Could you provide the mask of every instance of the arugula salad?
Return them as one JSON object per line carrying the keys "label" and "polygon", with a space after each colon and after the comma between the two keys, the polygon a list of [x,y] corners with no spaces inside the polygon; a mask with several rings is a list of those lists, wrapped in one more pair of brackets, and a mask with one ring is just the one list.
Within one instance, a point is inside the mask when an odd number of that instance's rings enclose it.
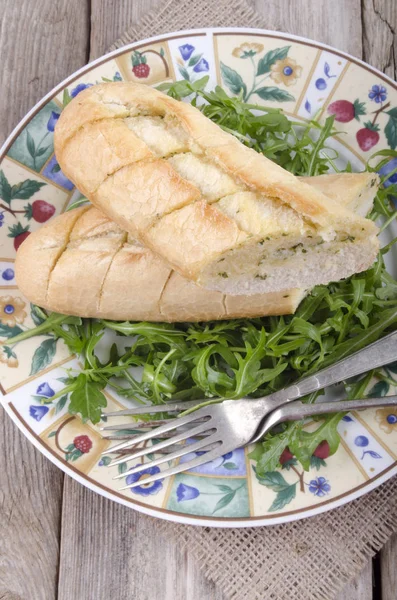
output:
{"label": "arugula salad", "polygon": [[[63,340],[71,352],[77,355],[82,367],[79,371],[67,370],[64,389],[46,401],[57,402],[62,408],[69,399],[69,412],[97,424],[107,401],[103,391],[107,386],[121,397],[145,404],[161,404],[171,400],[201,399],[205,402],[267,395],[323,368],[368,345],[397,327],[397,282],[385,269],[385,256],[397,241],[396,237],[382,248],[374,265],[367,271],[327,286],[317,286],[303,299],[295,315],[198,323],[176,323],[120,322],[80,318],[54,313],[48,314],[38,307],[32,307],[37,327],[6,341],[10,345],[36,335],[46,335]],[[332,115],[322,125],[315,120],[305,123],[292,121],[281,110],[244,103],[240,97],[230,97],[219,87],[210,92],[205,92],[208,76],[193,83],[185,81],[158,86],[175,99],[188,99],[209,118],[248,146],[253,148],[295,175],[312,176],[332,171],[340,172],[337,151],[326,144],[336,132]],[[280,461],[294,457],[308,470],[312,455],[320,447],[328,456],[336,451],[340,442],[337,427],[344,413],[318,417],[315,431],[306,431],[304,422],[285,423],[278,426],[257,444],[250,456],[257,461],[256,471],[259,476],[280,466]],[[393,176],[397,171],[397,151],[383,149],[372,156],[365,167],[369,171],[376,171],[382,175],[382,182],[369,218],[377,221],[384,231],[397,216],[394,198],[397,194],[397,184]],[[377,389],[367,391],[372,378],[387,379],[387,373],[377,370],[344,384],[348,399],[377,395]],[[304,398],[305,402],[315,402],[321,391]],[[347,164],[344,171],[351,172],[351,165]],[[167,418],[166,406],[162,417]]]}

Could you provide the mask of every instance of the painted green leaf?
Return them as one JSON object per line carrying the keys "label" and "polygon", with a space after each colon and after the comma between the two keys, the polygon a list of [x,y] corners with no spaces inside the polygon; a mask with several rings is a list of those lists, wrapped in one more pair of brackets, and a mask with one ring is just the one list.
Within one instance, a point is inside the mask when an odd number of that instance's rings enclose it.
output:
{"label": "painted green leaf", "polygon": [[191,67],[195,66],[198,63],[202,56],[202,52],[201,54],[193,55],[190,59],[188,63],[188,66]]}
{"label": "painted green leaf", "polygon": [[188,81],[190,80],[190,77],[188,72],[185,67],[178,65],[179,71],[183,78]]}
{"label": "painted green leaf", "polygon": [[268,52],[258,61],[257,76],[265,74],[269,72],[272,65],[278,60],[282,60],[286,58],[289,52],[290,46],[286,46],[284,47],[275,49]]}
{"label": "painted green leaf", "polygon": [[387,139],[389,145],[394,151],[397,146],[397,107],[396,107],[385,113],[389,115],[389,119],[384,130],[385,135]]}
{"label": "painted green leaf", "polygon": [[295,498],[296,494],[296,483],[288,486],[278,491],[276,497],[268,510],[270,512],[272,512],[280,510],[288,504]]}
{"label": "painted green leaf", "polygon": [[368,395],[370,397],[383,397],[387,395],[389,391],[390,387],[389,383],[385,381],[379,381],[369,390]]}
{"label": "painted green leaf", "polygon": [[238,467],[235,463],[231,462],[227,462],[222,465],[223,467],[224,468],[230,470],[234,470],[238,469]]}
{"label": "painted green leaf", "polygon": [[298,464],[298,461],[294,458],[291,459],[283,463],[282,468],[283,469],[289,471],[290,469]]}
{"label": "painted green leaf", "polygon": [[55,431],[51,432],[48,436],[48,438],[55,437],[57,433],[58,432]]}
{"label": "painted green leaf", "polygon": [[244,97],[246,94],[247,88],[240,74],[233,69],[221,62],[220,65],[221,69],[221,73],[223,81],[230,91],[234,94],[240,94],[242,90]]}
{"label": "painted green leaf", "polygon": [[237,490],[233,490],[233,491],[226,494],[218,501],[214,509],[212,514],[225,507],[234,499]]}
{"label": "painted green leaf", "polygon": [[32,360],[30,376],[34,375],[40,371],[48,366],[52,361],[54,357],[56,350],[56,341],[54,338],[50,338],[43,341],[40,345],[35,351]]}
{"label": "painted green leaf", "polygon": [[0,323],[0,338],[11,338],[16,336],[20,334],[23,330],[18,326],[10,327],[2,323]]}
{"label": "painted green leaf", "polygon": [[393,373],[397,374],[397,362],[395,362],[388,365],[387,366],[387,370],[392,372]]}
{"label": "painted green leaf", "polygon": [[38,149],[36,152],[36,157],[39,157],[43,155],[49,150],[50,146],[46,146],[46,147]]}
{"label": "painted green leaf", "polygon": [[9,183],[7,178],[2,170],[0,172],[0,197],[5,203],[10,204],[11,198],[11,186]]}
{"label": "painted green leaf", "polygon": [[122,474],[127,471],[128,467],[127,463],[120,463],[118,466],[118,473],[121,474]]}
{"label": "painted green leaf", "polygon": [[61,168],[59,164],[57,163],[56,163],[52,166],[51,171],[51,173],[57,173],[61,171]]}
{"label": "painted green leaf", "polygon": [[222,485],[216,485],[217,488],[221,491],[228,493],[233,491],[233,488],[229,487],[231,486],[220,484]]}
{"label": "painted green leaf", "polygon": [[34,140],[28,130],[26,130],[27,136],[27,147],[28,151],[32,158],[34,158],[36,153],[36,149]]}
{"label": "painted green leaf", "polygon": [[318,470],[322,467],[327,465],[326,464],[325,460],[314,455],[312,455],[310,459],[310,467],[314,469]]}
{"label": "painted green leaf", "polygon": [[102,388],[101,384],[88,380],[84,374],[80,374],[76,379],[76,388],[71,394],[70,399],[69,412],[72,414],[79,414],[83,421],[89,420],[94,424],[99,422],[101,417],[101,409],[107,406],[107,400],[101,390]]}
{"label": "painted green leaf", "polygon": [[262,99],[268,101],[276,101],[280,102],[293,101],[295,100],[294,96],[288,92],[274,86],[266,86],[258,89],[254,92]]}
{"label": "painted green leaf", "polygon": [[289,487],[289,485],[281,473],[277,471],[273,471],[266,473],[262,476],[257,477],[260,484],[264,485],[274,491],[278,492],[283,490],[284,488]]}
{"label": "painted green leaf", "polygon": [[103,466],[107,466],[112,462],[112,458],[109,456],[103,456],[101,459],[102,464]]}
{"label": "painted green leaf", "polygon": [[105,82],[111,82],[114,80],[104,77],[103,75],[102,77],[102,81]]}
{"label": "painted green leaf", "polygon": [[64,407],[66,403],[68,398],[67,394],[66,394],[59,398],[55,405],[55,415],[59,414],[62,410]]}
{"label": "painted green leaf", "polygon": [[163,58],[165,54],[165,52],[163,48],[162,46],[160,49],[160,54]]}
{"label": "painted green leaf", "polygon": [[19,183],[12,186],[11,191],[11,199],[20,199],[27,200],[43,187],[47,184],[45,183],[34,180],[27,179]]}

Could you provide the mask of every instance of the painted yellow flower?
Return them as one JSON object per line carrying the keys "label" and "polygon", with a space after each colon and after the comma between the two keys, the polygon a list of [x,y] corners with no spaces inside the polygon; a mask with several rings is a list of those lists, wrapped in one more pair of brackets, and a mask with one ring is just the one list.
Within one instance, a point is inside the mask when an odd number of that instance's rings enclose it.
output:
{"label": "painted yellow flower", "polygon": [[0,321],[1,323],[10,327],[14,327],[18,323],[22,324],[27,315],[25,311],[23,310],[26,305],[19,297],[3,296],[0,299]]}
{"label": "painted yellow flower", "polygon": [[288,58],[285,59],[276,61],[271,67],[271,72],[270,76],[273,81],[277,83],[281,83],[287,86],[292,86],[301,75],[302,71],[302,67],[298,65],[295,60]]}
{"label": "painted yellow flower", "polygon": [[5,363],[8,367],[13,368],[14,368],[18,367],[19,363],[17,358],[15,354],[13,353],[11,349],[5,346],[0,348],[0,361],[1,363]]}
{"label": "painted yellow flower", "polygon": [[393,431],[397,431],[397,410],[393,410],[393,408],[388,408],[378,409],[375,414],[375,418],[379,425],[381,430],[388,434],[392,433]]}
{"label": "painted yellow flower", "polygon": [[254,43],[243,43],[232,51],[232,55],[238,58],[247,58],[263,51],[264,47],[262,44]]}

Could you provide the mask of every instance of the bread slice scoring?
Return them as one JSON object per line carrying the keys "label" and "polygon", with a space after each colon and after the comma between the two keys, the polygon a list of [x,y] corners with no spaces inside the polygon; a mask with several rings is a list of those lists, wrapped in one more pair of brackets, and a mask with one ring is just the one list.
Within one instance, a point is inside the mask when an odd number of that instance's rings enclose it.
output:
{"label": "bread slice scoring", "polygon": [[[260,154],[244,146],[233,136],[226,133],[190,104],[179,102],[149,87],[133,83],[108,83],[91,87],[78,95],[64,110],[55,129],[55,152],[62,170],[91,201],[121,227],[153,251],[183,276],[207,288],[237,295],[271,292],[297,287],[307,287],[343,278],[368,268],[374,260],[378,249],[375,225],[340,204],[332,206],[328,194],[323,192],[317,178],[297,178]],[[367,174],[367,204],[373,199],[378,181],[377,175]]]}
{"label": "bread slice scoring", "polygon": [[[28,237],[17,252],[15,267],[18,285],[22,293],[32,302],[49,310],[72,315],[120,320],[177,321],[194,321],[287,314],[293,313],[306,293],[305,289],[297,288],[276,292],[248,295],[229,295],[200,287],[171,269],[162,259],[121,230],[117,225],[97,209],[90,205],[64,213],[52,220]],[[344,205],[357,211],[361,211],[366,202],[366,191],[369,180],[367,174],[343,175],[318,177],[317,186],[327,190],[328,180],[332,178],[330,205],[336,208],[338,204],[335,199],[343,198]]]}

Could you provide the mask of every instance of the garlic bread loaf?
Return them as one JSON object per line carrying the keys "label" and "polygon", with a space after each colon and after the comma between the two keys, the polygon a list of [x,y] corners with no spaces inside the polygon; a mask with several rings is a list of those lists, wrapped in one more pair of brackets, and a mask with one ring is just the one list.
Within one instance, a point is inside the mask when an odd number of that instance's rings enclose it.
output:
{"label": "garlic bread loaf", "polygon": [[[280,293],[270,293],[247,296],[229,296],[217,291],[207,290],[184,278],[172,269],[153,252],[133,240],[105,215],[91,205],[74,209],[59,216],[29,236],[18,250],[15,267],[18,286],[20,290],[31,302],[51,311],[84,317],[103,318],[116,320],[177,321],[199,321],[268,315],[292,314],[305,294],[305,290],[295,289]],[[34,270],[35,277],[30,276]]]}
{"label": "garlic bread loaf", "polygon": [[[29,236],[18,250],[15,265],[17,283],[22,293],[32,302],[49,310],[72,315],[120,320],[177,321],[199,321],[230,318],[288,314],[293,314],[305,293],[305,289],[295,288],[290,290],[245,296],[239,295],[228,295],[200,287],[171,269],[164,261],[151,251],[132,239],[107,217],[94,207],[88,205],[60,215]],[[329,199],[332,206],[337,206],[336,198],[343,198],[345,205],[359,212],[369,208],[367,197],[368,178],[366,174],[323,176],[315,178],[319,189],[330,191],[335,195]]]}
{"label": "garlic bread loaf", "polygon": [[[378,252],[377,229],[373,223],[341,205],[331,206],[328,198],[318,187],[294,176],[224,131],[189,104],[177,101],[148,86],[134,83],[107,83],[94,86],[80,93],[63,111],[55,129],[55,152],[62,170],[96,207],[185,277],[207,288],[235,295],[273,292],[298,287],[305,288],[343,278],[368,268]],[[370,175],[370,195],[375,196],[377,175]]]}

